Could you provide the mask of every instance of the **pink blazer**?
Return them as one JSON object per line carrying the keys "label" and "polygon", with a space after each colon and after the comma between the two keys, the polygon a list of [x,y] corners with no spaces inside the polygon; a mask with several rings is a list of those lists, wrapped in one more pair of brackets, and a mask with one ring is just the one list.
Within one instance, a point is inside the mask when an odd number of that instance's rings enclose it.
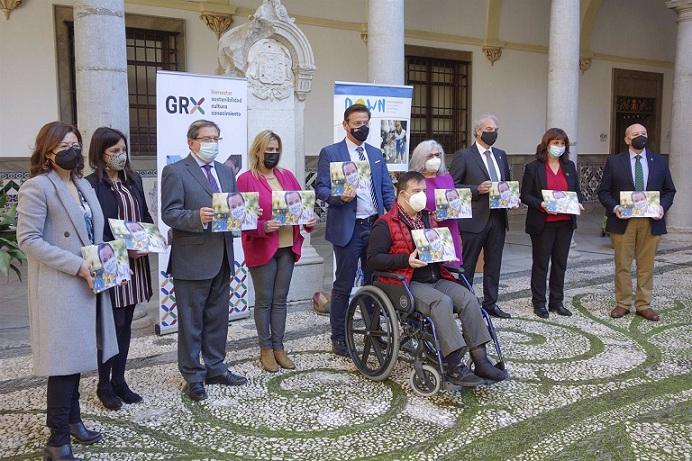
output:
{"label": "pink blazer", "polygon": [[[240,192],[259,192],[259,206],[263,211],[258,220],[258,229],[242,231],[241,238],[246,263],[248,267],[257,267],[267,263],[274,255],[278,249],[279,239],[279,232],[264,233],[264,223],[272,218],[272,205],[271,201],[272,191],[271,187],[263,176],[256,177],[251,171],[246,171],[237,178],[237,187]],[[274,174],[284,190],[302,190],[301,186],[291,171],[286,169],[274,168]],[[299,226],[293,226],[293,244],[292,249],[296,262],[300,259],[303,240]],[[306,231],[311,232],[312,228],[305,226]]]}

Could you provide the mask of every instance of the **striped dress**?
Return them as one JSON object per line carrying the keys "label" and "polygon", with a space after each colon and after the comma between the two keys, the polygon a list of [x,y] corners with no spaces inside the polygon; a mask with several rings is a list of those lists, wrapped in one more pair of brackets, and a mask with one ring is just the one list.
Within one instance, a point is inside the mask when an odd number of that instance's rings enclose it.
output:
{"label": "striped dress", "polygon": [[[119,308],[137,304],[148,301],[152,297],[151,279],[150,273],[146,269],[145,261],[147,256],[136,259],[130,259],[129,261],[132,272],[131,279],[129,283],[123,286],[118,286],[114,288],[114,307]],[[123,182],[119,181],[112,184],[112,189],[115,195],[118,205],[118,219],[122,220],[142,222],[142,218],[140,210],[140,206],[137,198]]]}

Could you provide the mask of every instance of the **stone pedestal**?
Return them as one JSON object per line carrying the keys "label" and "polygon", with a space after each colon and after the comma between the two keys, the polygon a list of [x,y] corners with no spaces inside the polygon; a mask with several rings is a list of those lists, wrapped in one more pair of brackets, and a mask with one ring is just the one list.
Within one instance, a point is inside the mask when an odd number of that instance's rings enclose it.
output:
{"label": "stone pedestal", "polygon": [[[225,74],[248,78],[248,139],[252,140],[258,132],[267,129],[273,130],[281,137],[283,146],[280,166],[292,170],[303,185],[305,178],[304,123],[304,102],[311,89],[312,78],[315,68],[312,49],[304,33],[296,26],[279,0],[264,0],[249,22],[228,31],[221,36],[219,43],[219,60]],[[310,244],[310,238],[306,235],[301,258],[294,270],[288,301],[309,299],[322,286],[323,260]]]}
{"label": "stone pedestal", "polygon": [[670,154],[669,163],[677,191],[676,202],[670,210],[667,217],[669,230],[673,239],[692,241],[692,210],[687,202],[692,195],[692,183],[687,176],[688,172],[692,170],[692,145],[690,141],[692,135],[692,0],[669,0],[665,4],[676,11],[678,15],[677,45],[675,61]]}
{"label": "stone pedestal", "polygon": [[101,126],[112,127],[129,134],[129,105],[125,29],[124,0],[75,0],[74,5],[74,24],[77,115],[79,128],[83,136],[83,153],[86,155],[91,137],[95,129]]}
{"label": "stone pedestal", "polygon": [[369,0],[368,5],[368,27],[367,36],[368,58],[368,80],[372,83],[396,85],[403,85],[405,81],[404,76],[405,67],[404,56],[405,31],[404,12],[404,0]]}
{"label": "stone pedestal", "polygon": [[549,65],[546,128],[560,128],[564,130],[570,139],[570,157],[576,164],[577,160],[578,117],[579,111],[579,79],[580,71],[579,66],[580,2],[572,0],[551,0],[551,7],[549,45]]}

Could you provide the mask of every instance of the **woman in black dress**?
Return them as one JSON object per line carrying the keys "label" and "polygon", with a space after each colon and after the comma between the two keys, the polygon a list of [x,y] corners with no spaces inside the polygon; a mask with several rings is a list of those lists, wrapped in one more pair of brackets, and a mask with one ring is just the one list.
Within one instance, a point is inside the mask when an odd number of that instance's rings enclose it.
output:
{"label": "woman in black dress", "polygon": [[[128,221],[153,223],[146,203],[141,177],[131,168],[127,148],[127,139],[121,131],[106,127],[100,127],[94,133],[91,140],[89,152],[89,163],[94,172],[86,178],[95,190],[105,217],[104,241],[113,240],[113,235],[108,222],[109,218]],[[119,354],[104,363],[99,360],[99,379],[97,387],[97,395],[105,407],[114,410],[121,408],[123,402],[130,404],[141,402],[142,397],[130,389],[125,380],[125,370],[131,335],[131,326],[135,305],[150,300],[152,292],[149,260],[146,252],[128,250],[131,273],[131,281],[127,285],[115,287],[110,290],[116,329]]]}

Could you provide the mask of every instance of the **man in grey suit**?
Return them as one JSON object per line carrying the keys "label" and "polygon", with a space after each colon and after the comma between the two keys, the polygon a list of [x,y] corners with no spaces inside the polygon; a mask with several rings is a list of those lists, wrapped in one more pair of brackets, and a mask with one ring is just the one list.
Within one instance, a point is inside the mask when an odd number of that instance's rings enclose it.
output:
{"label": "man in grey suit", "polygon": [[484,297],[482,305],[483,309],[492,316],[510,319],[511,315],[501,310],[497,304],[499,280],[505,236],[508,225],[506,209],[489,209],[489,194],[492,182],[507,181],[512,180],[505,152],[497,148],[491,147],[496,141],[498,132],[498,119],[493,115],[487,114],[480,117],[473,125],[475,140],[474,144],[455,153],[450,169],[456,188],[470,188],[472,195],[472,218],[458,220],[462,239],[462,250],[464,271],[467,279],[472,283],[478,258],[482,249],[484,253],[483,287]]}
{"label": "man in grey suit", "polygon": [[[248,382],[246,378],[228,370],[224,362],[228,323],[231,270],[234,264],[232,233],[211,233],[212,209],[212,194],[216,192],[237,192],[235,177],[227,167],[216,161],[221,130],[213,121],[197,120],[190,125],[187,135],[190,154],[186,158],[165,167],[162,172],[161,195],[162,220],[172,229],[171,251],[168,272],[173,276],[178,314],[179,333],[178,352],[179,369],[187,384],[186,391],[191,399],[198,401],[207,398],[204,384],[242,385]],[[203,366],[200,361],[200,353],[205,361]]]}

